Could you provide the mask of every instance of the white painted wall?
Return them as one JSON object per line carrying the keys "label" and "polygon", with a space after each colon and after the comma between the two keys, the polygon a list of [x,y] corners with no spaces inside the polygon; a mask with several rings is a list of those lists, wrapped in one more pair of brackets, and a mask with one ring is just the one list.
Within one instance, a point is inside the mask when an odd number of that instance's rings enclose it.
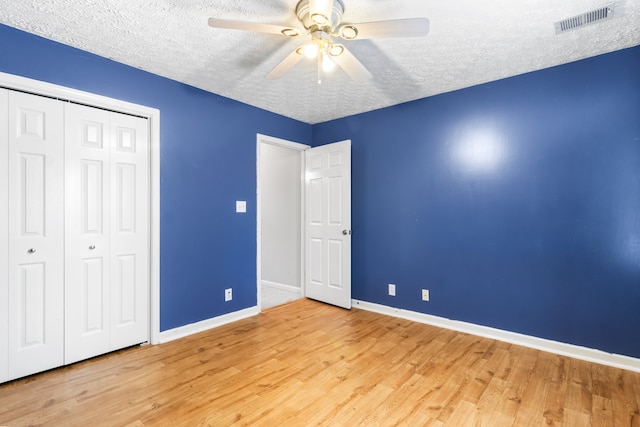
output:
{"label": "white painted wall", "polygon": [[266,282],[300,288],[301,266],[300,254],[301,250],[301,151],[271,144],[260,143],[261,213],[261,281]]}

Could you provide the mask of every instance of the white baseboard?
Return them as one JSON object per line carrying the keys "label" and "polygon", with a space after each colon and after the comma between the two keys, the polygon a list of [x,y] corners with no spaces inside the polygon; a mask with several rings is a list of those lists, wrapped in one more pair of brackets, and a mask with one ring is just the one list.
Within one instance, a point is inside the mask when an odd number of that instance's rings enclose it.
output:
{"label": "white baseboard", "polygon": [[301,294],[301,288],[299,287],[268,281],[266,280],[262,280],[261,283],[262,286],[278,289],[295,293],[300,294]]}
{"label": "white baseboard", "polygon": [[574,358],[636,372],[640,372],[640,359],[627,356],[609,353],[599,350],[550,340],[502,330],[493,328],[416,312],[358,300],[352,300],[352,307],[400,318],[484,337]]}
{"label": "white baseboard", "polygon": [[176,328],[160,332],[159,337],[159,343],[164,343],[217,327],[260,314],[260,309],[256,306],[216,317]]}

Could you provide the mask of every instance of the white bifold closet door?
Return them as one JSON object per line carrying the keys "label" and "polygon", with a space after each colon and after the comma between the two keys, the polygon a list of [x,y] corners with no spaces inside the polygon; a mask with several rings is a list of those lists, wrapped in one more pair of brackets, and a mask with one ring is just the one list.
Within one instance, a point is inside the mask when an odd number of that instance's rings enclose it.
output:
{"label": "white bifold closet door", "polygon": [[64,279],[63,214],[64,210],[63,171],[64,159],[63,104],[58,101],[12,91],[8,93],[8,214],[8,369],[10,378],[15,378],[62,365],[64,340]]}
{"label": "white bifold closet door", "polygon": [[68,103],[65,110],[66,153],[65,186],[66,211],[65,220],[65,271],[66,277],[65,300],[65,364],[71,363],[148,340],[149,250],[149,205],[148,132],[146,119]]}
{"label": "white bifold closet door", "polygon": [[0,88],[0,383],[147,341],[149,337],[149,146],[148,123],[146,119]]}
{"label": "white bifold closet door", "polygon": [[111,350],[118,349],[149,341],[150,279],[150,210],[149,135],[147,119],[111,112],[111,166],[110,214],[111,218],[111,332]]}

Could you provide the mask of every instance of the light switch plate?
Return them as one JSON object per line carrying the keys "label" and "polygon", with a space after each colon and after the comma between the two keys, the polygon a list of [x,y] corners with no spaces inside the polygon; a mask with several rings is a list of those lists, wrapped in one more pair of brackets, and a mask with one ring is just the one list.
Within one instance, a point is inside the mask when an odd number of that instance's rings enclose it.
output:
{"label": "light switch plate", "polygon": [[236,212],[239,213],[246,213],[246,201],[236,201]]}

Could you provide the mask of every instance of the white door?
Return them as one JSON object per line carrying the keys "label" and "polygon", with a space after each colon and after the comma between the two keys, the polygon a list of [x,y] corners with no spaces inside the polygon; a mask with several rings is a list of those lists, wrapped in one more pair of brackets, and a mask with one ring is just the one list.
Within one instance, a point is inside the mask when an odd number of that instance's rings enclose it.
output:
{"label": "white door", "polygon": [[149,227],[148,132],[146,119],[71,104],[66,107],[67,159],[66,178],[66,312],[65,363],[70,363],[149,340]]}
{"label": "white door", "polygon": [[149,205],[149,139],[148,120],[119,113],[110,113],[111,162],[110,181],[111,251],[111,350],[122,348],[149,341],[150,274],[149,263],[150,244],[149,235],[150,214]]}
{"label": "white door", "polygon": [[345,308],[351,308],[351,141],[345,141],[312,148],[306,151],[305,181],[306,185],[305,236],[306,241],[305,250],[306,261],[305,266],[305,295],[310,298]]}
{"label": "white door", "polygon": [[59,101],[17,92],[9,92],[8,156],[9,184],[8,188],[9,256],[8,294],[9,340],[9,377],[16,378],[61,365],[63,361],[63,309],[64,305],[63,242],[63,130],[63,105]]}
{"label": "white door", "polygon": [[109,177],[110,167],[109,112],[94,108],[69,103],[65,105],[65,132],[66,136],[65,157],[66,162],[65,175],[65,281],[65,363],[68,364],[110,351],[110,268]]}
{"label": "white door", "polygon": [[[9,306],[8,267],[8,209],[3,207],[0,211],[0,313],[4,313],[0,318],[0,382],[7,381],[9,377],[8,370],[8,334],[9,328],[7,315]],[[8,91],[0,88],[0,204],[4,204],[8,197],[8,120],[7,116],[8,112]]]}

